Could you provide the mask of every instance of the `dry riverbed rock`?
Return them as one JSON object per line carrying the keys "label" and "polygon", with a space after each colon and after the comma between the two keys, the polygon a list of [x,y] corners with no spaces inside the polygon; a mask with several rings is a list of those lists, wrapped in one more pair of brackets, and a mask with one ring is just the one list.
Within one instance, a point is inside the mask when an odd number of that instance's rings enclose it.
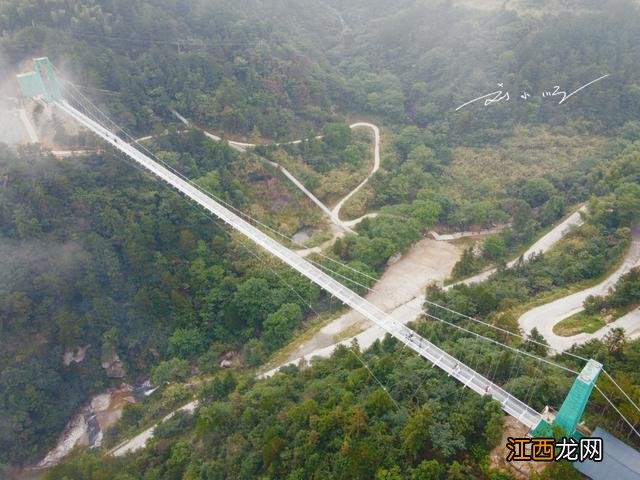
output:
{"label": "dry riverbed rock", "polygon": [[85,347],[78,347],[66,350],[63,355],[63,365],[68,366],[72,363],[81,363],[84,359],[87,351],[89,347],[88,343]]}
{"label": "dry riverbed rock", "polygon": [[115,352],[106,360],[102,362],[102,366],[105,370],[108,377],[111,378],[122,378],[125,376],[124,363],[120,360],[118,355]]}

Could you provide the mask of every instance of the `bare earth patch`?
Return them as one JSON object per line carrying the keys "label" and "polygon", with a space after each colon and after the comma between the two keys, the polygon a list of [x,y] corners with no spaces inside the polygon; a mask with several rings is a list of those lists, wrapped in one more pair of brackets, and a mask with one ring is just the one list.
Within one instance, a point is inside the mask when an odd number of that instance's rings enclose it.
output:
{"label": "bare earth patch", "polygon": [[[434,282],[440,282],[449,276],[454,265],[460,258],[462,251],[459,247],[451,243],[429,239],[423,239],[415,245],[395,263],[389,267],[373,288],[376,292],[371,292],[365,297],[375,305],[388,312],[422,294],[426,286]],[[336,343],[336,339],[342,339],[364,330],[371,325],[360,313],[350,311],[337,318],[322,328],[312,337],[290,353],[287,362]]]}
{"label": "bare earth patch", "polygon": [[508,450],[506,446],[508,437],[517,438],[524,438],[528,432],[528,428],[521,424],[514,418],[510,416],[505,416],[503,422],[503,435],[499,445],[490,452],[489,459],[492,467],[501,471],[506,471],[520,479],[528,479],[530,474],[537,472],[541,472],[548,464],[544,462],[522,461],[517,461],[507,462],[506,459],[508,454]]}

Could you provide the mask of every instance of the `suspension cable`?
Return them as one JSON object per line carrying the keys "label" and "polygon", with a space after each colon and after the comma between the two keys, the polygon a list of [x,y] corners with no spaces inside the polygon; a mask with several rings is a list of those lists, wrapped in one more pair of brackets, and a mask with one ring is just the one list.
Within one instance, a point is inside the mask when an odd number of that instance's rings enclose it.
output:
{"label": "suspension cable", "polygon": [[[151,155],[155,160],[171,169],[175,173],[188,182],[200,190],[210,195],[217,200],[243,216],[252,220],[264,227],[283,237],[288,238],[270,227],[261,223],[257,220],[221,199],[214,194],[207,191],[163,161],[159,159],[155,155],[142,145],[130,134],[111,119],[80,92],[76,89],[81,96],[91,105],[111,124],[118,130],[122,132],[130,139]],[[531,357],[550,364],[559,366],[561,368],[565,369],[567,368],[554,363],[531,354],[493,340],[454,324],[446,321],[436,316],[425,313],[427,316],[466,331],[486,340],[524,354]],[[323,269],[328,270],[336,275],[372,292],[377,291],[333,270],[326,266],[322,266]],[[410,306],[409,307],[420,313],[424,313],[422,311]],[[484,322],[479,321],[477,322],[487,325],[491,325]],[[347,266],[351,270],[357,271],[357,270]],[[577,373],[575,371],[568,369],[570,372]],[[357,272],[365,275],[364,272]],[[79,99],[75,98],[76,102]]]}
{"label": "suspension cable", "polygon": [[[283,235],[258,221],[219,198],[217,196],[198,185],[159,159],[151,152],[142,145],[131,135],[113,121],[102,111],[87,99],[87,101],[107,119],[112,124],[120,131],[121,131],[130,139],[151,155],[156,160],[169,168],[186,181],[209,194],[217,200],[239,213],[281,236]],[[393,403],[398,411],[400,408],[397,402],[363,359],[355,352],[353,346],[348,349],[358,360],[363,365],[370,375],[383,390]],[[307,302],[297,291],[272,268],[268,267],[291,291],[318,316],[319,314],[312,305]],[[264,263],[260,256],[254,252],[241,241],[236,239],[244,249],[260,261]],[[337,272],[332,273],[353,282],[353,280]],[[218,221],[210,214],[203,212],[207,216],[211,218],[218,224]],[[327,268],[326,266],[312,261],[314,264],[323,268]],[[230,234],[226,230],[219,227],[223,231],[231,238]],[[367,288],[365,285],[360,286]]]}
{"label": "suspension cable", "polygon": [[[557,367],[575,374],[579,374],[579,372],[547,359],[538,356],[526,351],[505,344],[496,340],[484,336],[476,332],[467,329],[457,324],[452,323],[437,316],[416,308],[411,305],[408,302],[403,305],[411,309],[428,317],[441,322],[455,327],[459,329],[500,346],[507,348],[517,353],[519,353]],[[379,293],[379,292],[355,281],[336,272],[325,266],[322,267],[327,270],[363,288],[375,293]]]}
{"label": "suspension cable", "polygon": [[[114,121],[105,113],[101,110],[89,99],[71,82],[63,78],[61,74],[56,68],[56,71],[65,83],[69,85],[90,105],[110,124],[118,131],[122,132],[123,134],[150,156],[159,163],[168,168],[178,176],[203,192],[209,195],[236,213],[275,234],[298,246],[303,246],[303,245],[273,228],[263,223],[229,203],[215,195],[214,193],[190,179],[170,165],[160,159],[137,139]],[[334,262],[340,263],[330,257],[326,256],[320,252],[313,252]],[[343,266],[366,276],[366,274],[358,271],[343,264]],[[87,112],[90,110],[83,106]],[[93,120],[98,120],[95,116]],[[376,280],[373,277],[368,277]],[[78,101],[75,97],[73,98]]]}
{"label": "suspension cable", "polygon": [[453,310],[445,306],[438,304],[427,299],[425,299],[425,303],[444,310],[450,313],[458,315],[464,318],[483,325],[492,328],[501,332],[521,339],[544,347],[550,350],[554,351],[558,354],[565,354],[588,363],[588,359],[570,352],[555,349],[547,344],[536,340],[530,337],[526,337],[514,332],[467,315]]}
{"label": "suspension cable", "polygon": [[579,372],[547,359],[535,355],[529,352],[523,351],[511,346],[503,344],[493,339],[484,336],[478,333],[458,325],[425,312],[425,316],[441,322],[459,329],[480,338],[484,340],[509,349],[513,351],[530,357],[540,361],[577,375],[579,374]]}
{"label": "suspension cable", "polygon": [[632,399],[620,386],[608,372],[603,368],[602,370],[603,372],[609,379],[618,389],[634,407],[638,412],[640,412],[640,408]]}
{"label": "suspension cable", "polygon": [[604,393],[597,385],[594,385],[596,389],[603,397],[614,409],[618,414],[627,424],[640,439],[640,432],[638,432],[634,426],[622,413],[615,405]]}

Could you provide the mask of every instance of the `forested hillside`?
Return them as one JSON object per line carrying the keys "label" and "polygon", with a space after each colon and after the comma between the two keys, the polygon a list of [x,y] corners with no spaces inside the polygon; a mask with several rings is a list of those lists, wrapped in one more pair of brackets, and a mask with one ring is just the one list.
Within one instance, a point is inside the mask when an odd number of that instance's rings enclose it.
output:
{"label": "forested hillside", "polygon": [[[323,253],[349,265],[337,270],[348,278],[356,268],[370,280],[383,274],[390,257],[407,250],[435,226],[444,231],[506,226],[501,233],[487,237],[479,248],[468,248],[452,274],[458,279],[518,255],[526,246],[583,202],[589,204],[588,224],[547,255],[509,271],[501,270],[485,284],[429,293],[459,311],[514,329],[517,309],[529,300],[596,280],[620,260],[640,212],[640,42],[640,9],[632,0],[572,1],[520,0],[495,9],[460,1],[214,0],[76,1],[7,0],[0,3],[0,69],[11,82],[32,57],[48,56],[66,78],[136,136],[156,134],[147,144],[162,160],[229,203],[289,236],[305,227],[329,234],[323,214],[260,157],[282,162],[330,205],[361,181],[370,169],[370,138],[347,128],[355,119],[375,122],[383,131],[381,168],[343,208],[345,219],[376,212]],[[338,306],[311,283],[255,249],[91,137],[67,133],[61,143],[91,148],[89,155],[58,160],[39,147],[0,147],[0,412],[0,465],[35,462],[50,447],[72,413],[92,394],[125,381],[181,382],[216,374],[223,354],[233,356],[239,369],[221,391],[200,393],[206,404],[193,420],[177,416],[151,448],[129,461],[100,461],[97,455],[84,456],[50,473],[53,478],[138,478],[141,470],[151,478],[373,478],[502,478],[485,465],[498,433],[496,405],[461,394],[441,374],[425,372],[432,392],[410,393],[421,384],[390,392],[398,407],[367,375],[367,370],[348,350],[308,371],[295,369],[266,383],[252,381],[252,370],[322,315],[334,314]],[[393,342],[386,342],[366,354],[376,374],[401,384],[409,370],[430,368],[410,355],[395,366]],[[612,346],[595,342],[585,352],[613,362],[617,371],[636,372],[638,343]],[[201,127],[227,137],[261,143],[307,137],[302,143],[242,153],[204,138]],[[561,104],[541,94],[557,85],[569,92],[605,74],[610,75]],[[510,91],[510,100],[486,106],[480,101],[456,111],[458,105],[498,89]],[[171,108],[193,121],[194,128],[179,130]],[[531,387],[532,370],[512,379],[520,389]],[[132,409],[124,415],[138,428],[146,421]],[[437,331],[456,353],[458,338]],[[534,405],[560,400],[539,395]],[[443,413],[451,408],[459,414],[450,422]],[[172,399],[173,405],[191,394],[186,390]],[[628,384],[637,390],[639,379],[630,374]],[[566,378],[549,380],[565,389]]]}
{"label": "forested hillside", "polygon": [[[100,458],[97,454],[86,453],[50,471],[47,480],[78,478],[90,480],[113,478],[127,480],[139,477],[167,479],[219,479],[232,478],[299,479],[316,478],[398,480],[464,480],[479,479],[506,480],[514,477],[497,470],[490,460],[489,452],[501,443],[503,415],[498,404],[462,389],[451,379],[388,338],[362,354],[357,347],[338,349],[330,360],[320,360],[311,368],[290,367],[273,379],[256,382],[252,379],[219,377],[200,389],[198,395],[203,404],[194,417],[179,414],[162,424],[148,449],[126,458]],[[443,345],[453,354],[501,379],[510,378],[509,388],[538,408],[561,400],[557,393],[569,388],[570,380],[562,371],[542,369],[539,363],[484,343],[480,344],[455,330],[439,325],[421,324],[417,331]],[[638,361],[639,341],[611,352],[599,341],[575,352],[605,361],[617,374]],[[568,463],[552,463],[543,474],[530,477],[538,480],[577,479],[582,478]],[[598,418],[604,405],[599,397],[588,414],[590,419]],[[638,372],[628,372],[637,385]]]}
{"label": "forested hillside", "polygon": [[[288,8],[287,2],[273,9],[262,2],[152,2],[36,2],[10,1],[0,6],[0,30],[5,34],[1,43],[7,65],[14,66],[33,55],[47,55],[78,85],[89,87],[87,93],[101,95],[97,88],[119,93],[104,96],[112,113],[118,113],[121,121],[135,131],[147,132],[154,123],[154,114],[166,114],[171,105],[200,122],[228,132],[281,137],[300,131],[300,126],[317,126],[330,118],[333,105],[341,98],[343,90],[332,74],[333,69],[324,60],[319,46],[313,47],[309,37],[300,35],[311,20],[326,17],[327,13],[313,2],[308,2],[308,9]],[[288,18],[285,12],[295,12],[300,17]]]}
{"label": "forested hillside", "polygon": [[[309,305],[317,301],[319,290],[288,269],[258,257],[231,240],[228,232],[169,190],[147,178],[109,153],[61,163],[38,149],[26,149],[16,154],[5,148],[0,153],[0,238],[2,269],[0,276],[0,365],[0,405],[4,412],[0,420],[0,449],[3,461],[20,461],[31,457],[53,440],[75,408],[86,399],[86,395],[127,379],[143,378],[168,353],[187,360],[211,350],[210,359],[204,368],[216,368],[219,354],[238,347],[264,332],[269,341],[265,348],[271,350],[280,346],[300,323]],[[192,159],[195,171],[216,172],[205,176],[207,186],[226,199],[242,204],[239,197],[250,199],[252,192],[235,177],[244,171],[241,163],[229,148],[209,141],[200,134],[189,137],[189,152],[182,152],[182,160]],[[63,363],[63,354],[88,347],[83,360]],[[296,296],[290,296],[290,284],[296,285]],[[262,324],[270,313],[269,328]],[[281,317],[292,310],[296,315]],[[280,217],[287,212],[281,205]]]}
{"label": "forested hillside", "polygon": [[[639,11],[633,1],[579,2],[511,2],[516,8],[473,10],[474,1],[459,6],[456,2],[430,2],[409,0],[393,2],[357,0],[341,8],[342,2],[335,2],[335,7],[343,10],[345,23],[354,25],[347,34],[348,47],[335,50],[356,105],[383,116],[390,121],[403,124],[407,119],[420,126],[432,125],[437,132],[447,132],[472,143],[492,143],[520,123],[549,124],[563,130],[567,128],[614,131],[628,121],[636,119],[640,101],[639,67],[640,47],[636,40],[640,35]],[[569,92],[605,74],[611,74],[598,87],[582,92],[563,104],[540,95],[556,85]],[[510,92],[510,100],[484,108],[481,101],[452,115],[454,109],[468,100],[499,90]],[[526,91],[532,96],[525,101],[519,97]]]}
{"label": "forested hillside", "polygon": [[[577,8],[572,1],[549,8],[538,1],[538,15],[512,8],[500,11],[475,10],[451,1],[337,2],[332,6],[308,0],[290,0],[267,4],[254,0],[235,2],[193,0],[189,2],[30,2],[4,1],[0,11],[4,64],[13,68],[29,56],[48,54],[79,85],[119,92],[119,97],[104,95],[113,110],[132,128],[147,129],[153,124],[153,113],[166,114],[168,106],[176,107],[201,122],[228,132],[283,137],[304,131],[299,127],[320,125],[338,112],[367,112],[385,119],[385,123],[429,125],[437,132],[454,134],[469,142],[492,143],[520,123],[543,123],[566,129],[612,132],[635,117],[640,104],[639,61],[640,12],[631,0],[611,0]],[[500,82],[512,100],[485,109],[476,104],[452,116],[453,109],[466,101],[495,90]],[[606,73],[611,77],[563,105],[540,95],[556,85],[569,92]],[[526,90],[532,95],[525,103],[518,97]]]}

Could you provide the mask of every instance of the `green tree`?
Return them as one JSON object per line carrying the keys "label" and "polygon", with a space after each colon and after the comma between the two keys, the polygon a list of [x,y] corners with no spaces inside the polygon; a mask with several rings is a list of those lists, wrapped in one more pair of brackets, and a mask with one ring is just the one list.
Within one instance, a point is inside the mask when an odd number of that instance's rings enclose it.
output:
{"label": "green tree", "polygon": [[356,145],[348,145],[344,151],[344,156],[347,163],[357,168],[361,160],[361,155],[359,150]]}
{"label": "green tree", "polygon": [[613,203],[613,210],[618,220],[617,226],[626,226],[628,227],[636,224],[640,218],[640,186],[636,183],[624,183],[615,189],[615,199]]}
{"label": "green tree", "polygon": [[438,203],[428,200],[417,200],[412,203],[413,211],[413,216],[419,221],[422,228],[431,227],[436,224],[441,212],[441,207]]}
{"label": "green tree", "polygon": [[484,429],[483,436],[489,448],[494,448],[498,446],[502,438],[503,428],[503,421],[504,415],[499,404],[494,401],[487,403],[484,409],[484,417],[488,417],[488,419]]}
{"label": "green tree", "polygon": [[430,433],[433,422],[433,410],[427,405],[422,405],[408,420],[401,434],[403,449],[414,459],[429,446],[431,439]]}
{"label": "green tree", "polygon": [[463,253],[460,259],[454,266],[452,273],[452,277],[455,279],[459,279],[464,278],[472,274],[476,271],[476,260],[473,247],[469,247],[464,249]]}
{"label": "green tree", "polygon": [[338,151],[344,151],[351,141],[352,136],[352,132],[348,125],[340,123],[328,123],[323,129],[323,135],[324,133],[323,141],[330,147]]}
{"label": "green tree", "polygon": [[456,461],[454,461],[450,466],[447,472],[447,480],[470,480],[474,477],[469,473],[467,468],[462,464]]}
{"label": "green tree", "polygon": [[416,468],[412,470],[411,476],[411,480],[443,480],[446,472],[446,467],[436,460],[423,460]]}
{"label": "green tree", "polygon": [[547,180],[543,178],[529,178],[524,184],[522,188],[522,196],[529,205],[534,208],[540,206],[552,197],[556,192],[555,187]]}
{"label": "green tree", "polygon": [[603,342],[607,348],[608,352],[613,355],[620,354],[623,350],[626,344],[626,337],[624,329],[619,327],[617,327],[610,330],[603,339]]}
{"label": "green tree", "polygon": [[540,356],[547,356],[549,348],[548,343],[544,337],[535,326],[528,335],[528,339],[532,341],[525,343],[525,349],[534,353]]}
{"label": "green tree", "polygon": [[176,381],[184,381],[187,377],[189,373],[189,364],[185,359],[175,358],[159,363],[152,371],[151,376],[151,380],[154,385],[161,385],[167,382]]}
{"label": "green tree", "polygon": [[203,352],[206,348],[206,339],[197,328],[179,328],[174,331],[171,337],[169,337],[167,350],[169,355],[187,359],[193,358]]}
{"label": "green tree", "polygon": [[283,305],[276,311],[268,315],[263,325],[264,330],[263,335],[265,343],[270,350],[274,350],[285,344],[290,337],[295,327],[301,323],[303,316],[302,310],[298,304],[288,303]]}
{"label": "green tree", "polygon": [[483,254],[488,260],[495,261],[500,259],[505,255],[506,247],[504,239],[501,235],[495,234],[497,235],[490,235],[484,240],[483,245]]}
{"label": "green tree", "polygon": [[261,364],[266,360],[267,356],[267,350],[263,341],[254,338],[245,343],[243,350],[243,355],[247,363],[251,366],[257,366]]}
{"label": "green tree", "polygon": [[542,205],[539,214],[539,219],[542,226],[546,226],[561,218],[565,212],[565,200],[563,196],[559,195],[555,195]]}
{"label": "green tree", "polygon": [[387,469],[382,467],[377,470],[375,476],[375,480],[402,480],[405,478],[402,474],[400,469],[397,465]]}
{"label": "green tree", "polygon": [[436,172],[440,171],[441,166],[433,150],[422,144],[413,148],[408,155],[408,161],[411,162],[420,167],[425,171]]}
{"label": "green tree", "polygon": [[233,300],[233,305],[242,323],[250,326],[253,330],[257,330],[261,325],[265,317],[274,310],[275,302],[268,281],[263,278],[259,278],[251,277],[240,285],[234,295]]}

